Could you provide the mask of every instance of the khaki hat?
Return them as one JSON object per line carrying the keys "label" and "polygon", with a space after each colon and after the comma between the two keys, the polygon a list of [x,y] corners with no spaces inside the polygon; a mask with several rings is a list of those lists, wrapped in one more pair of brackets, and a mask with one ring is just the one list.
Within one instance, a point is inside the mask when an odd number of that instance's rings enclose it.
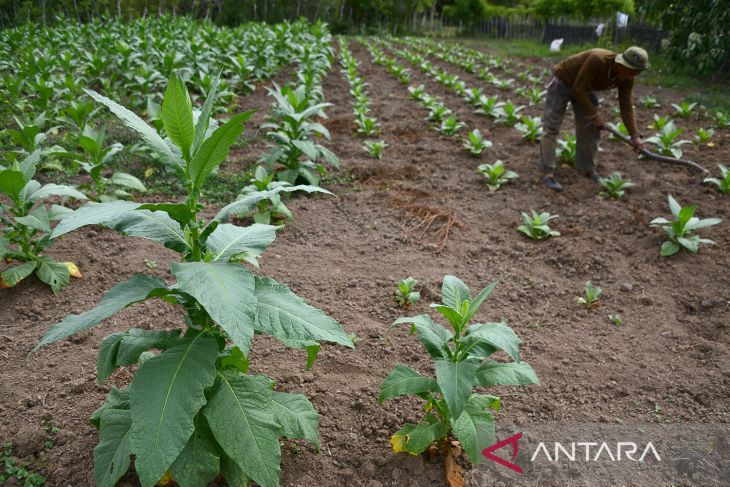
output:
{"label": "khaki hat", "polygon": [[620,64],[628,68],[641,71],[647,69],[649,66],[647,51],[642,48],[637,46],[628,47],[625,52],[616,56],[615,61]]}

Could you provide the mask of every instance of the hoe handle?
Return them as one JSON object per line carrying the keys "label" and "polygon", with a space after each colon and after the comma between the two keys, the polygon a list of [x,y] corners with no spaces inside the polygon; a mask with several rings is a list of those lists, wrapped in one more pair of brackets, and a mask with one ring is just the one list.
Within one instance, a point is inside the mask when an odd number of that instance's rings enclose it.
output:
{"label": "hoe handle", "polygon": [[[688,160],[678,159],[671,157],[660,155],[643,148],[639,150],[641,154],[650,159],[671,164],[686,166],[695,169],[704,173],[710,173],[707,169],[696,163]],[[606,124],[605,126],[606,130],[625,143],[633,146],[631,139],[620,132],[618,130],[613,124]]]}

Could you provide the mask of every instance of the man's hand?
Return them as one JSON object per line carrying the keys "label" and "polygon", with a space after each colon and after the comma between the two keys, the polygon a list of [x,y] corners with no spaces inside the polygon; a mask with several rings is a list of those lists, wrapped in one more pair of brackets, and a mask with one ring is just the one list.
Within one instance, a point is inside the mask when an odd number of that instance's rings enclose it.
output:
{"label": "man's hand", "polygon": [[637,136],[638,137],[633,137],[631,141],[635,152],[639,154],[641,150],[644,149],[644,143],[642,139]]}
{"label": "man's hand", "polygon": [[600,113],[597,112],[592,120],[592,122],[595,128],[600,131],[604,129],[605,127],[604,121]]}

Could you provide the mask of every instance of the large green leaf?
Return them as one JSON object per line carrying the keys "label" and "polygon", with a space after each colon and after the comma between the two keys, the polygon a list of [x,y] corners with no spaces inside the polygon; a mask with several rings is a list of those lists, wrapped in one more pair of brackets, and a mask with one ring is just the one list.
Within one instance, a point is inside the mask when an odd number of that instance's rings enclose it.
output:
{"label": "large green leaf", "polygon": [[277,227],[272,225],[254,224],[247,227],[241,227],[234,225],[225,223],[218,225],[208,238],[207,245],[214,253],[213,260],[227,261],[232,258],[255,258],[261,255],[266,248],[275,240]]}
{"label": "large green leaf", "polygon": [[477,385],[483,387],[490,387],[498,385],[510,385],[539,384],[539,380],[535,372],[526,362],[510,363],[501,363],[493,361],[489,361],[480,365],[476,372],[475,379]]}
{"label": "large green leaf", "polygon": [[381,403],[391,398],[403,395],[413,395],[440,391],[436,381],[430,378],[424,376],[412,368],[399,364],[387,376],[381,386],[379,401]]}
{"label": "large green leaf", "polygon": [[423,345],[434,359],[448,357],[448,343],[453,337],[452,333],[439,324],[433,322],[429,315],[424,314],[413,317],[405,317],[397,319],[392,326],[399,324],[411,324],[411,330],[415,332]]}
{"label": "large green leaf", "polygon": [[215,365],[218,349],[217,340],[204,332],[196,336],[180,339],[176,345],[143,363],[132,379],[129,389],[132,416],[131,439],[132,450],[136,458],[135,466],[143,487],[153,487],[162,477],[185,447],[194,431],[194,417],[206,402],[204,390],[213,385],[215,378]]}
{"label": "large green leaf", "polygon": [[437,382],[444,398],[448,406],[451,418],[458,418],[461,414],[465,405],[471,394],[474,383],[477,364],[470,361],[454,362],[443,360],[436,360],[435,363]]}
{"label": "large green leaf", "polygon": [[165,211],[151,211],[139,209],[127,212],[106,223],[107,226],[127,235],[143,238],[161,243],[167,247],[180,252],[185,252],[190,248],[184,232],[177,221],[173,220]]}
{"label": "large green leaf", "polygon": [[283,435],[290,438],[303,439],[307,440],[312,443],[315,447],[319,448],[319,415],[312,404],[305,395],[280,392],[273,391],[272,406],[275,420],[281,427]]}
{"label": "large green leaf", "polygon": [[461,309],[461,303],[465,300],[471,301],[471,294],[469,288],[458,277],[451,275],[444,276],[442,287],[442,303],[458,311]]}
{"label": "large green leaf", "polygon": [[36,261],[29,261],[17,266],[9,268],[2,272],[1,276],[3,286],[12,287],[16,285],[21,281],[31,275],[36,268],[38,264]]}
{"label": "large green leaf", "polygon": [[190,162],[188,169],[190,178],[197,188],[201,187],[209,173],[219,165],[227,156],[231,145],[237,140],[244,128],[244,122],[248,120],[255,111],[247,111],[232,117],[230,121],[216,129],[202,144]]}
{"label": "large green leaf", "polygon": [[153,291],[160,289],[167,289],[165,283],[158,278],[142,274],[135,274],[132,278],[117,284],[106,294],[95,308],[78,315],[67,315],[61,322],[51,326],[39,343],[34,347],[33,351],[79,332],[93,327],[105,319],[131,304],[147,299]]}
{"label": "large green leaf", "polygon": [[124,337],[126,333],[114,333],[107,336],[102,342],[99,348],[99,352],[97,358],[97,381],[101,383],[105,382],[108,377],[112,375],[117,368],[116,358],[122,338]]}
{"label": "large green leaf", "polygon": [[219,221],[226,221],[231,215],[246,214],[255,209],[259,201],[269,198],[279,193],[283,192],[304,191],[308,193],[318,192],[332,195],[332,193],[323,188],[309,185],[298,185],[296,186],[283,186],[270,190],[251,193],[225,206],[215,215],[214,220]]}
{"label": "large green leaf", "polygon": [[212,112],[214,103],[217,96],[217,91],[220,79],[221,73],[220,71],[215,77],[208,91],[207,97],[198,118],[195,128],[194,142],[192,148],[192,155],[194,155],[200,147],[208,130],[210,119]]}
{"label": "large green leaf", "polygon": [[18,199],[21,191],[27,183],[22,172],[11,169],[6,169],[0,172],[0,192],[4,193],[10,196],[14,199]]}
{"label": "large green leaf", "polygon": [[455,436],[459,439],[461,445],[473,464],[479,464],[483,462],[484,458],[481,452],[496,441],[494,420],[492,414],[484,410],[479,400],[472,400],[475,396],[471,397],[460,416],[454,421],[452,421],[452,425]]}
{"label": "large green leaf", "polygon": [[96,101],[105,105],[127,126],[139,133],[150,147],[161,157],[162,161],[183,170],[183,165],[178,156],[176,156],[168,145],[159,135],[155,129],[148,125],[145,121],[129,110],[106,97],[92,90],[84,89],[84,91]]}
{"label": "large green leaf", "polygon": [[466,330],[467,343],[470,345],[476,345],[480,343],[485,343],[495,348],[503,350],[516,362],[520,362],[520,354],[519,350],[520,340],[511,328],[504,323],[492,323],[488,324],[476,324],[468,327]]}
{"label": "large green leaf", "polygon": [[30,228],[38,230],[44,233],[50,233],[51,229],[51,222],[49,213],[45,206],[40,205],[27,215],[23,217],[16,217],[15,221]]}
{"label": "large green leaf", "polygon": [[106,410],[114,409],[129,410],[130,407],[129,400],[128,390],[119,388],[112,386],[110,391],[107,395],[104,404],[94,411],[89,419],[90,423],[94,425],[98,429],[100,429],[101,423],[101,416]]}
{"label": "large green leaf", "polygon": [[72,197],[76,199],[83,200],[87,199],[86,195],[75,189],[69,186],[50,183],[44,185],[35,191],[26,195],[26,200],[32,202],[43,199],[50,196]]}
{"label": "large green leaf", "polygon": [[281,429],[273,413],[271,382],[266,376],[248,376],[227,370],[218,373],[215,389],[203,411],[217,441],[224,451],[248,477],[263,487],[278,487],[281,455],[279,441]]}
{"label": "large green leaf", "polygon": [[414,455],[418,455],[422,453],[428,448],[430,444],[444,437],[448,432],[448,426],[444,423],[440,421],[424,422],[416,424],[407,423],[399,431],[395,433],[391,439],[391,443],[395,452],[406,452]]}
{"label": "large green leaf", "polygon": [[129,212],[133,211],[138,208],[141,204],[131,202],[118,200],[116,201],[101,203],[90,202],[76,210],[71,214],[63,219],[56,227],[50,237],[55,238],[86,225],[100,224],[107,225]]}
{"label": "large green leaf", "polygon": [[[4,257],[7,253],[9,249],[10,242],[9,238],[4,237],[0,237],[0,259],[4,258]],[[2,216],[2,211],[0,208],[0,216]]]}
{"label": "large green leaf", "polygon": [[249,487],[249,480],[246,476],[241,468],[237,465],[235,461],[223,453],[220,458],[220,473],[227,483],[228,487]]}
{"label": "large green leaf", "polygon": [[100,347],[97,363],[97,380],[102,384],[119,366],[130,366],[138,363],[140,355],[147,350],[154,349],[164,350],[176,342],[181,330],[156,330],[132,329],[123,333],[115,333],[105,338]]}
{"label": "large green leaf", "polygon": [[161,117],[165,130],[170,138],[181,150],[186,159],[190,157],[190,150],[193,143],[194,133],[192,106],[188,91],[183,80],[176,73],[172,73],[168,81],[167,87],[165,91],[161,111]]}
{"label": "large green leaf", "polygon": [[337,321],[327,315],[322,311],[309,305],[285,286],[267,277],[256,277],[255,283],[255,294],[257,299],[256,322],[256,330],[283,339],[326,341],[336,343],[350,347],[354,347],[350,337],[346,334]]}
{"label": "large green leaf", "polygon": [[498,281],[494,281],[482,290],[473,300],[470,304],[469,310],[464,318],[464,322],[467,323],[470,321],[477,312],[480,307],[494,289],[498,283]]}
{"label": "large green leaf", "polygon": [[183,450],[172,465],[170,469],[174,480],[181,487],[205,487],[217,477],[220,470],[220,450],[204,417],[200,414],[195,421],[195,429],[188,442]]}
{"label": "large green leaf", "polygon": [[131,414],[129,410],[119,409],[107,409],[100,416],[100,439],[98,444],[94,449],[94,479],[97,487],[114,487],[121,477],[125,475],[131,464],[131,453],[129,436],[131,424]]}
{"label": "large green leaf", "polygon": [[217,262],[190,262],[188,263],[173,263],[171,269],[177,280],[181,290],[193,296],[205,309],[214,321],[224,329],[232,341],[247,356],[254,333],[254,326],[256,311],[256,304],[254,276],[249,271],[237,263]]}
{"label": "large green leaf", "polygon": [[54,294],[58,293],[61,289],[69,284],[70,280],[70,274],[68,266],[65,264],[57,262],[45,255],[38,258],[38,265],[36,269],[36,274],[40,280],[50,286]]}

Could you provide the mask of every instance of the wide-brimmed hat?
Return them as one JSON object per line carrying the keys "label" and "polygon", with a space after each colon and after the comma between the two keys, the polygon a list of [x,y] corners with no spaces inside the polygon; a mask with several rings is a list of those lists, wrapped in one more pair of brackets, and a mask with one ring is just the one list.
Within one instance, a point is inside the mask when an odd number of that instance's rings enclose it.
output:
{"label": "wide-brimmed hat", "polygon": [[640,47],[636,46],[628,47],[625,52],[617,55],[615,59],[616,62],[630,69],[642,71],[649,67],[648,56],[647,51]]}

